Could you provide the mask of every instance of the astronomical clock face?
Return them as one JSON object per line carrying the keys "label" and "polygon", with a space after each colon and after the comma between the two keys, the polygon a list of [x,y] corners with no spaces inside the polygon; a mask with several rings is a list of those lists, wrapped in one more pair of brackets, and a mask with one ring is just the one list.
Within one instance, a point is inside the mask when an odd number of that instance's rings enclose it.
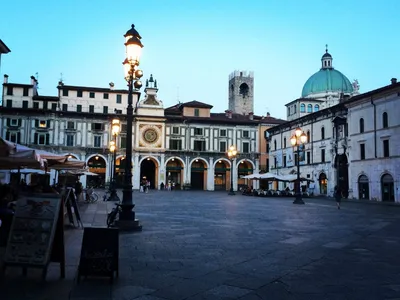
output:
{"label": "astronomical clock face", "polygon": [[140,147],[153,148],[161,148],[162,134],[162,126],[160,125],[146,125],[142,124],[141,126],[140,124],[140,132],[141,132],[139,145]]}

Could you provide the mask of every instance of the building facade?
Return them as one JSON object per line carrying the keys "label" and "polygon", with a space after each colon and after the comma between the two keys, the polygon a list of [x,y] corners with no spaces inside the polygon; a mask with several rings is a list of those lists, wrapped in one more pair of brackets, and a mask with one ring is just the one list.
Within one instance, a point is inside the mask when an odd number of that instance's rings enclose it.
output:
{"label": "building facade", "polygon": [[[141,180],[149,180],[152,188],[159,188],[167,183],[174,184],[178,189],[189,185],[191,189],[210,190],[228,190],[230,186],[230,171],[234,176],[234,190],[247,183],[240,177],[260,170],[260,123],[261,117],[253,116],[253,102],[242,106],[252,112],[245,114],[239,114],[228,110],[224,113],[211,113],[212,105],[196,101],[181,103],[165,109],[163,103],[157,96],[158,86],[152,76],[147,80],[143,97],[134,99],[135,112],[133,128],[133,160],[133,189],[139,189]],[[61,80],[57,86],[58,96],[43,96],[38,94],[38,82],[32,75],[30,84],[11,83],[5,74],[3,85],[0,130],[2,136],[10,141],[60,154],[67,154],[74,158],[86,161],[90,171],[98,176],[82,176],[81,180],[84,186],[101,186],[110,181],[112,160],[109,145],[113,138],[111,134],[111,120],[117,116],[121,121],[121,131],[117,140],[116,180],[118,184],[122,184],[124,171],[124,156],[126,145],[126,112],[128,91],[115,89],[112,83],[106,88],[65,85]],[[227,159],[226,150],[231,145],[236,145],[239,155],[233,162]],[[278,124],[281,120],[268,116],[264,120],[270,125]],[[50,183],[58,181],[59,174],[51,173]]]}

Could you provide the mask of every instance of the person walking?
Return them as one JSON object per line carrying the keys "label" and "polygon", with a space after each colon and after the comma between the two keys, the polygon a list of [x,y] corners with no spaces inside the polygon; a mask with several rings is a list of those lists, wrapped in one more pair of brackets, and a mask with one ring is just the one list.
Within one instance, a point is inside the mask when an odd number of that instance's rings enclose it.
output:
{"label": "person walking", "polygon": [[336,185],[334,189],[334,197],[336,201],[337,207],[337,209],[341,209],[340,204],[341,204],[342,194],[340,189],[339,186]]}

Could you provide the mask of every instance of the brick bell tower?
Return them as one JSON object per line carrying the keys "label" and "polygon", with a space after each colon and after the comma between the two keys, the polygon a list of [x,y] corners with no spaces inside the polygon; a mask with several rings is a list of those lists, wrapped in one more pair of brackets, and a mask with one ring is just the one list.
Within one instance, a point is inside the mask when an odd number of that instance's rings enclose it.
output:
{"label": "brick bell tower", "polygon": [[252,112],[254,112],[254,76],[253,72],[241,71],[235,71],[230,74],[229,79],[229,110],[234,113],[247,115]]}

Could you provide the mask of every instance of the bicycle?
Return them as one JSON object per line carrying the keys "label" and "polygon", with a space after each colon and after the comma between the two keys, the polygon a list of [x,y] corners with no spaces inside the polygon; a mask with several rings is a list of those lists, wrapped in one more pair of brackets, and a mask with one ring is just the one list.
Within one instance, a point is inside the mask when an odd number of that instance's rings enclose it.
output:
{"label": "bicycle", "polygon": [[113,226],[116,220],[117,216],[122,210],[121,204],[119,203],[115,203],[116,207],[115,206],[109,214],[108,212],[107,221],[107,227],[109,228]]}
{"label": "bicycle", "polygon": [[98,199],[99,198],[97,194],[94,192],[93,188],[89,188],[87,189],[86,190],[86,196],[85,201],[89,203],[95,203]]}

